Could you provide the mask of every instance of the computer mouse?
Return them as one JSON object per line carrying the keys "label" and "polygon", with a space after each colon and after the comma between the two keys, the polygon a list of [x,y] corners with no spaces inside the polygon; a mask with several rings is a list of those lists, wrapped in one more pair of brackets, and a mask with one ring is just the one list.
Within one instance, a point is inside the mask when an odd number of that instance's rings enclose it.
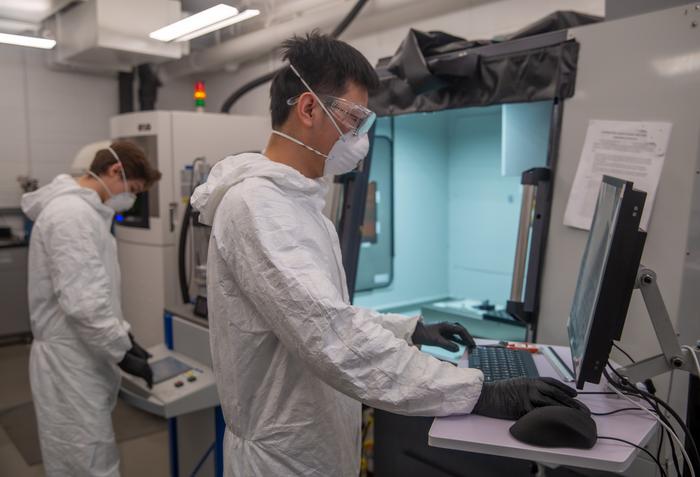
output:
{"label": "computer mouse", "polygon": [[514,438],[526,444],[545,447],[561,447],[587,449],[593,448],[597,440],[597,425],[590,415],[583,410],[562,406],[546,406],[537,408],[524,415],[510,427],[510,432]]}

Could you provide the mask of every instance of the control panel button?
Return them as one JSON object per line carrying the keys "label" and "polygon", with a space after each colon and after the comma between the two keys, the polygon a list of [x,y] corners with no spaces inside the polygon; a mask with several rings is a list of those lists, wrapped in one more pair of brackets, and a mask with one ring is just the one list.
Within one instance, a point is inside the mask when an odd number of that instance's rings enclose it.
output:
{"label": "control panel button", "polygon": [[193,382],[197,380],[197,377],[192,375],[193,376],[189,376],[187,379],[188,382]]}
{"label": "control panel button", "polygon": [[183,386],[185,384],[181,381],[176,381],[174,384],[174,386],[178,388]]}

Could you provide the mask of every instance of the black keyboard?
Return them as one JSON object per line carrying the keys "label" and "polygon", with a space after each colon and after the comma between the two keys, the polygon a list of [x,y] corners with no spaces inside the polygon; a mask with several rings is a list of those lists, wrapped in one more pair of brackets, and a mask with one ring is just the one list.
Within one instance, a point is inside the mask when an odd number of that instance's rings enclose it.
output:
{"label": "black keyboard", "polygon": [[539,375],[531,353],[525,351],[508,349],[503,347],[489,346],[479,346],[469,353],[469,367],[479,369],[484,373],[484,382],[490,382],[504,379],[524,377],[538,377]]}

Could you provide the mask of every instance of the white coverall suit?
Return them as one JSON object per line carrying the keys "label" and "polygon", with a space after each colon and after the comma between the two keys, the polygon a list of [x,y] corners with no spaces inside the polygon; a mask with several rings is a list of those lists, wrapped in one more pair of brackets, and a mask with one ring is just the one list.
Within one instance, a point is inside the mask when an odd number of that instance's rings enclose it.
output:
{"label": "white coverall suit", "polygon": [[22,208],[26,215],[35,222],[30,241],[28,273],[29,306],[32,332],[34,336],[30,357],[30,381],[37,418],[44,468],[48,476],[102,477],[119,475],[119,458],[111,420],[111,412],[115,404],[120,384],[120,375],[117,365],[131,347],[128,323],[123,319],[120,304],[120,274],[115,240],[110,231],[114,211],[103,204],[95,191],[81,187],[69,175],[59,175],[48,185],[22,197]]}
{"label": "white coverall suit", "polygon": [[382,314],[350,305],[337,234],[332,223],[322,213],[327,189],[326,180],[310,180],[291,167],[273,162],[260,154],[248,153],[224,159],[213,168],[207,182],[196,189],[191,200],[203,223],[213,225],[208,260],[208,291],[212,354],[217,384],[227,428],[225,438],[225,476],[358,476],[360,460],[361,403],[400,414],[434,416],[469,413],[479,397],[483,379],[482,371],[458,368],[422,353],[409,343],[418,318]]}

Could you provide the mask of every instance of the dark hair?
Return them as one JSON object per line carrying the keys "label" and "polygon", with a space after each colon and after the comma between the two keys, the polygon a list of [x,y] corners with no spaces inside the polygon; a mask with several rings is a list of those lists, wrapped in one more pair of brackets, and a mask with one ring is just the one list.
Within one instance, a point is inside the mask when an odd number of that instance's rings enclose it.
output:
{"label": "dark hair", "polygon": [[[357,50],[346,43],[315,31],[303,37],[296,36],[283,42],[283,60],[294,65],[298,72],[316,93],[339,96],[345,93],[349,82],[353,82],[371,92],[379,87],[379,81],[375,70],[364,56]],[[287,120],[291,108],[287,103],[288,99],[308,91],[288,65],[274,77],[270,90],[270,109],[273,128],[278,127]]]}
{"label": "dark hair", "polygon": [[[151,166],[143,150],[138,146],[130,141],[119,140],[112,143],[110,146],[117,154],[123,166],[127,180],[143,180],[145,183],[145,188],[149,188],[152,184],[161,179],[161,173],[156,169]],[[99,176],[105,174],[111,166],[117,162],[115,158],[108,149],[102,149],[97,152],[93,161],[90,167],[90,171]]]}

